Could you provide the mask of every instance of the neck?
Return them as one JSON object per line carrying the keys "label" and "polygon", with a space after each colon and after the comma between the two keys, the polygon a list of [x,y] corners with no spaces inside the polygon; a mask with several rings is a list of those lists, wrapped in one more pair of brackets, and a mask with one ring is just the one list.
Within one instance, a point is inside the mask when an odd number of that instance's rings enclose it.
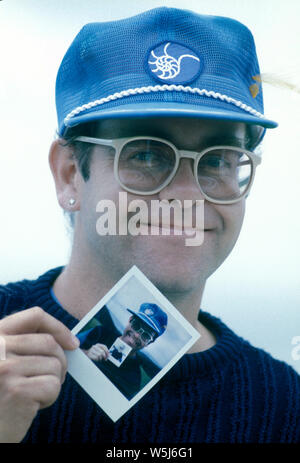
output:
{"label": "neck", "polygon": [[192,291],[178,292],[170,292],[164,291],[164,295],[177,309],[187,320],[191,325],[195,327],[198,321],[198,315],[204,289],[204,284],[201,288],[197,287],[197,290]]}
{"label": "neck", "polygon": [[67,311],[80,320],[93,308],[96,304],[113,286],[117,281],[113,281],[108,273],[103,271],[99,265],[96,266],[92,258],[91,260],[86,252],[82,258],[80,253],[77,252],[76,247],[73,246],[71,257],[69,262],[63,271],[55,281],[53,287],[54,292],[62,305]]}
{"label": "neck", "polygon": [[213,333],[208,330],[198,319],[199,307],[200,307],[205,285],[201,285],[194,291],[190,291],[186,293],[166,293],[164,294],[168,299],[179,311],[196,330],[200,333],[200,337],[196,343],[192,346],[188,353],[193,353],[202,351],[206,350],[210,348],[216,344],[216,339]]}

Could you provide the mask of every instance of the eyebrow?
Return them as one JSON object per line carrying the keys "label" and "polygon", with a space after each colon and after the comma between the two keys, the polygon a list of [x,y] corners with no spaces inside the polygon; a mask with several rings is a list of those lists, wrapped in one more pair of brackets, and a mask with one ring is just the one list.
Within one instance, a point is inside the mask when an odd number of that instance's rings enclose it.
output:
{"label": "eyebrow", "polygon": [[240,148],[244,148],[246,147],[249,140],[247,135],[244,137],[240,137],[228,135],[224,134],[225,135],[218,135],[205,139],[205,144],[207,147],[217,145],[226,145],[235,146]]}

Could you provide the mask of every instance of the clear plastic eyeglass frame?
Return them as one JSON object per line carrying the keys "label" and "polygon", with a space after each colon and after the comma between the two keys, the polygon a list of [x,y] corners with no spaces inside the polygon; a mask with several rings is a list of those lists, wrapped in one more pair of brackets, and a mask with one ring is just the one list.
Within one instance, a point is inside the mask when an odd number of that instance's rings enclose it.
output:
{"label": "clear plastic eyeglass frame", "polygon": [[[135,325],[136,322],[133,320],[131,320],[130,323],[133,329],[139,334],[140,334],[141,338],[144,343],[148,345],[149,343],[154,341],[154,336],[151,334],[146,330],[145,330],[141,327],[137,329]],[[146,339],[141,336],[145,335],[146,333]]]}
{"label": "clear plastic eyeglass frame", "polygon": [[[167,140],[161,138],[144,136],[130,137],[114,139],[105,139],[82,136],[78,136],[73,140],[99,145],[113,147],[116,151],[114,162],[114,174],[116,179],[122,188],[127,191],[134,194],[145,196],[157,194],[167,186],[174,178],[178,169],[179,165],[181,159],[186,158],[194,160],[194,175],[199,188],[204,198],[210,202],[217,204],[232,204],[238,202],[244,197],[249,194],[254,179],[256,167],[261,163],[261,158],[256,154],[243,148],[226,145],[217,145],[206,148],[198,152],[187,150],[179,150],[177,147]],[[136,140],[151,140],[161,142],[171,147],[175,154],[175,163],[173,171],[159,187],[153,190],[145,192],[138,190],[132,189],[123,184],[119,176],[118,168],[119,158],[123,148],[126,144]],[[238,198],[225,200],[212,198],[203,191],[199,182],[197,170],[200,159],[208,152],[217,149],[230,149],[231,151],[242,152],[249,156],[251,163],[251,176],[247,187],[243,193]]]}

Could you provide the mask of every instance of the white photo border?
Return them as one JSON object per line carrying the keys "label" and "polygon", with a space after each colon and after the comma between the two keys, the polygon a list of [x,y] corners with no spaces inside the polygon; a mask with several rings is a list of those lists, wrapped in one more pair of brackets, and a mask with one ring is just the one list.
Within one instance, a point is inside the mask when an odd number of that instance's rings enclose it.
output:
{"label": "white photo border", "polygon": [[[201,335],[180,313],[170,302],[140,270],[134,265],[113,287],[85,316],[72,330],[72,334],[78,334],[83,327],[98,313],[103,306],[107,304],[113,295],[126,284],[129,279],[134,276],[160,301],[163,306],[180,324],[189,334],[191,337],[185,344],[163,368],[135,395],[132,399],[128,400],[94,363],[78,348],[74,351],[65,351],[68,362],[68,371],[71,375],[113,421],[115,422],[144,396],[174,365],[192,346],[199,338]],[[101,390],[99,390],[99,378],[101,378]]]}

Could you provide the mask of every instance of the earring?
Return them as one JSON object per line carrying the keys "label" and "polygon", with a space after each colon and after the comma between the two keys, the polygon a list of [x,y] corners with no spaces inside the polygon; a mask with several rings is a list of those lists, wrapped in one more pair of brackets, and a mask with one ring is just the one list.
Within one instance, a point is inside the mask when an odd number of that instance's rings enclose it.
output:
{"label": "earring", "polygon": [[70,206],[74,206],[74,205],[76,202],[77,201],[73,198],[70,198],[69,200],[69,204]]}

